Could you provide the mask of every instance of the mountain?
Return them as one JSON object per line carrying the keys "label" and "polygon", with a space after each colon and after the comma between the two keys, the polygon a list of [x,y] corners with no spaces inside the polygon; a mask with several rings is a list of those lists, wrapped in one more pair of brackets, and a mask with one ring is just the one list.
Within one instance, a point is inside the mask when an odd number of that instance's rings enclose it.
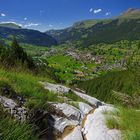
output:
{"label": "mountain", "polygon": [[75,23],[74,25],[68,28],[61,30],[52,30],[45,32],[55,38],[59,43],[69,42],[81,44],[85,46],[101,43],[113,43],[117,41],[124,40],[135,40],[140,39],[140,10],[138,9],[133,9],[131,8],[129,9],[119,16],[111,19],[97,20],[88,20]]}
{"label": "mountain", "polygon": [[129,8],[128,10],[123,13],[120,17],[121,18],[126,18],[131,19],[129,18],[134,19],[140,18],[140,10],[139,9]]}
{"label": "mountain", "polygon": [[78,29],[83,28],[87,28],[91,27],[101,21],[102,20],[92,20],[88,19],[90,20],[86,20],[74,23],[73,26],[74,28]]}
{"label": "mountain", "polygon": [[0,23],[0,27],[5,27],[15,29],[21,29],[22,27],[21,26],[11,22],[12,23],[8,22],[10,23]]}
{"label": "mountain", "polygon": [[57,42],[54,38],[50,36],[45,33],[40,32],[35,30],[26,29],[22,29],[20,26],[13,23],[8,23],[6,24],[0,24],[0,40],[11,40],[13,37],[14,36],[16,37],[19,43],[24,43],[40,46],[47,46],[45,47],[55,45],[57,44]]}

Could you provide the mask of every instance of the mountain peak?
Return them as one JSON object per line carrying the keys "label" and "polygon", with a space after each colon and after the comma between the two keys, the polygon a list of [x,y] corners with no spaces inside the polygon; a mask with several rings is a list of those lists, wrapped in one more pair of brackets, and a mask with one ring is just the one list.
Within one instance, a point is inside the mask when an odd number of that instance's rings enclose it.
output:
{"label": "mountain peak", "polygon": [[140,13],[140,9],[133,8],[129,8],[125,13],[125,14],[136,13]]}
{"label": "mountain peak", "polygon": [[0,27],[3,27],[15,29],[19,29],[23,28],[19,25],[13,22],[1,22],[0,25]]}
{"label": "mountain peak", "polygon": [[123,18],[135,18],[133,19],[137,18],[140,18],[140,9],[133,8],[129,8],[128,10],[124,12],[121,16]]}

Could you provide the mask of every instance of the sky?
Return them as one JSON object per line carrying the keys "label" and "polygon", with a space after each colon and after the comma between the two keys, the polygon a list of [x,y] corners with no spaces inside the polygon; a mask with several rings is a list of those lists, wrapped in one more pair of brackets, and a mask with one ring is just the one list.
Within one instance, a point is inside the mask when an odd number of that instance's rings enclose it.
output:
{"label": "sky", "polygon": [[65,28],[70,26],[74,23],[78,21],[89,19],[102,19],[114,17],[119,15],[125,11],[129,8],[139,8],[140,10],[140,0],[0,0],[1,4],[0,5],[0,22],[13,22],[19,24],[24,28],[28,28],[37,30],[44,31],[51,29],[60,29]]}

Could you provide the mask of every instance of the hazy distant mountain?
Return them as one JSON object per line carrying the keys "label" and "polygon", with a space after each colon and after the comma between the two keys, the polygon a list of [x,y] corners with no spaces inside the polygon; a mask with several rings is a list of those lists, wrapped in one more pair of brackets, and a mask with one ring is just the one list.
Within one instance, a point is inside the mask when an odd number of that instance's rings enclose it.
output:
{"label": "hazy distant mountain", "polygon": [[13,37],[14,36],[16,37],[19,43],[26,43],[34,45],[43,46],[47,46],[56,45],[57,43],[57,41],[52,37],[44,33],[34,30],[26,29],[22,29],[20,26],[13,23],[3,23],[5,24],[0,24],[0,39],[11,40]]}
{"label": "hazy distant mountain", "polygon": [[130,8],[121,15],[117,17],[112,19],[98,20],[87,20],[75,23],[72,27],[61,30],[52,30],[45,32],[55,38],[59,43],[66,42],[66,41],[75,42],[79,42],[84,45],[89,45],[97,43],[111,43],[122,40],[135,40],[140,39],[140,10],[138,9],[134,9]]}

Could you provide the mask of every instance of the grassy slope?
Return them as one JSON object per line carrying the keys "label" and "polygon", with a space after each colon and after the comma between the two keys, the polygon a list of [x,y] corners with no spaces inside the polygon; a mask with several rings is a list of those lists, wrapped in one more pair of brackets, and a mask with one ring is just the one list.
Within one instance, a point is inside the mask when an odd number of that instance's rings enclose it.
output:
{"label": "grassy slope", "polygon": [[108,117],[107,118],[107,123],[106,121],[107,126],[111,129],[117,129],[121,130],[122,134],[122,139],[125,140],[139,140],[140,136],[140,124],[139,126],[140,118],[140,111],[136,111],[132,109],[128,109],[124,108],[120,107],[122,108],[119,108],[119,111],[112,114],[107,114],[110,116]]}
{"label": "grassy slope", "polygon": [[33,74],[25,72],[20,72],[13,70],[9,71],[11,70],[0,69],[0,81],[7,83],[9,85],[11,85],[16,92],[17,93],[20,95],[22,95],[26,100],[27,98],[27,105],[30,105],[30,103],[34,104],[37,107],[41,107],[41,108],[45,105],[47,101],[57,100],[57,99],[53,94],[48,91],[45,90],[39,83],[39,81],[48,81],[50,80],[46,78],[48,77],[42,78],[43,77],[34,76]]}
{"label": "grassy slope", "polygon": [[[116,71],[112,72],[109,72],[103,76],[96,78],[92,80],[87,81],[80,84],[80,87],[85,89],[89,95],[93,96],[97,98],[106,102],[118,104],[124,105],[133,106],[138,106],[138,104],[136,104],[132,101],[124,103],[124,101],[127,96],[127,98],[131,97],[130,98],[135,96],[139,96],[139,82],[134,75],[134,74],[128,71]],[[120,92],[120,99],[117,95],[116,95],[114,91],[119,92]],[[122,98],[121,97],[124,97],[124,99]]]}
{"label": "grassy slope", "polygon": [[[39,83],[39,81],[48,81],[50,80],[46,77],[44,78],[36,76],[29,72],[21,72],[13,70],[7,70],[0,68],[0,89],[3,84],[9,85],[17,94],[23,96],[26,101],[25,105],[23,105],[31,111],[38,110],[42,109],[48,111],[48,107],[47,102],[50,101],[54,101],[54,102],[59,100],[55,94],[51,93],[43,88]],[[32,132],[32,126],[27,123],[23,123],[21,124],[13,119],[13,118],[8,117],[9,115],[2,111],[1,107],[0,109],[0,139],[5,140],[36,140],[36,138]],[[2,132],[2,136],[1,134]]]}

